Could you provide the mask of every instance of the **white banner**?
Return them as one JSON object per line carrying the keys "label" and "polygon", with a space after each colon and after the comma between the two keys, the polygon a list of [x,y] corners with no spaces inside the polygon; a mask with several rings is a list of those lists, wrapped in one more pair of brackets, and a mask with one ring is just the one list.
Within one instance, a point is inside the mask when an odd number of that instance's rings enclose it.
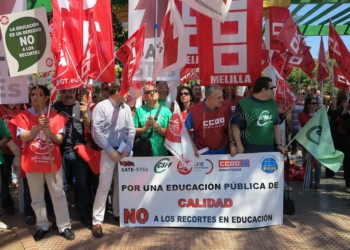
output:
{"label": "white banner", "polygon": [[183,167],[175,157],[139,157],[125,158],[119,164],[120,226],[137,227],[195,227],[218,228],[254,228],[275,225],[283,223],[283,193],[284,185],[283,176],[284,168],[283,156],[279,153],[258,153],[254,154],[241,154],[232,158],[228,155],[201,155],[195,166],[189,169]]}
{"label": "white banner", "polygon": [[20,76],[34,73],[51,71],[55,69],[52,52],[50,51],[51,45],[50,30],[49,30],[45,7],[14,13],[8,13],[0,17],[0,26],[5,47],[6,55],[8,62],[11,76]]}
{"label": "white banner", "polygon": [[[0,34],[0,104],[28,103],[28,81],[27,76],[19,77],[10,77],[9,72],[8,64],[5,55],[5,50],[2,37]],[[7,0],[1,2],[0,15],[0,19],[4,13],[5,14],[13,12],[17,12],[25,10],[27,1],[23,0]]]}

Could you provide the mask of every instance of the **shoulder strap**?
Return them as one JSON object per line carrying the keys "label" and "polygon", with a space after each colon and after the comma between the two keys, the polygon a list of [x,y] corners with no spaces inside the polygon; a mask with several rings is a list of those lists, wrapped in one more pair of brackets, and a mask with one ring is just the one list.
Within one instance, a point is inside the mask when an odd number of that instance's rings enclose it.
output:
{"label": "shoulder strap", "polygon": [[[154,118],[154,120],[157,120],[159,114],[162,107],[163,106],[159,104],[159,106],[156,114]],[[147,137],[148,140],[151,136],[152,136],[154,128],[152,126],[152,129]]]}

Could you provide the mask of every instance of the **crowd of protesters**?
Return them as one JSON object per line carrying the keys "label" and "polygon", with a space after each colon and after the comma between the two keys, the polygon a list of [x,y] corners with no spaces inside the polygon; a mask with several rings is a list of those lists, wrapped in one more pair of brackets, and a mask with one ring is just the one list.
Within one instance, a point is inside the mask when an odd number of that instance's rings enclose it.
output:
{"label": "crowd of protesters", "polygon": [[[67,204],[67,196],[72,188],[74,195],[74,203],[82,223],[87,226],[92,226],[92,234],[96,237],[103,237],[102,224],[111,187],[114,181],[112,209],[115,219],[119,222],[119,206],[118,163],[125,157],[132,156],[135,141],[149,138],[149,156],[163,156],[171,154],[164,146],[166,133],[172,114],[173,107],[167,108],[168,84],[164,81],[159,81],[154,85],[145,85],[144,90],[144,104],[137,108],[126,104],[127,95],[120,96],[120,82],[103,83],[101,87],[102,101],[98,92],[91,93],[93,103],[89,108],[87,102],[81,101],[79,88],[60,90],[60,99],[49,108],[50,92],[45,86],[33,87],[28,94],[30,102],[26,110],[6,105],[0,105],[0,115],[3,119],[10,112],[13,119],[6,119],[7,125],[0,119],[0,164],[2,180],[2,208],[6,214],[14,214],[14,203],[10,195],[9,182],[12,165],[21,167],[21,178],[23,178],[24,196],[23,194],[25,220],[28,225],[36,224],[35,240],[42,240],[49,229],[49,221],[48,216],[52,218],[52,228],[57,229],[66,240],[73,240],[75,236],[71,228]],[[178,88],[176,99],[185,122],[185,127],[191,132],[193,148],[197,157],[200,149],[207,148],[205,154],[230,154],[232,157],[239,153],[274,152],[285,153],[280,126],[285,118],[293,138],[322,105],[323,101],[313,86],[297,90],[295,102],[283,114],[274,99],[275,86],[269,77],[260,77],[252,88],[247,88],[247,97],[238,96],[233,86],[223,88],[214,84],[206,86],[204,92],[200,85],[182,86]],[[349,106],[346,95],[339,90],[337,98],[330,98],[328,112],[335,148],[345,152],[344,167],[346,186],[346,191],[350,193],[350,123]],[[78,144],[101,152],[101,158],[98,168],[99,176],[94,173],[92,168],[76,150]],[[48,152],[48,146],[51,151],[53,162],[42,161],[32,165],[32,161],[38,153]],[[319,188],[321,165],[316,163],[315,188]],[[292,145],[292,155],[296,155],[299,147],[295,141]],[[44,152],[35,152],[32,145]],[[5,224],[0,221],[0,228],[7,228]],[[327,172],[327,177],[332,177],[335,173]],[[339,139],[346,136],[347,140]],[[53,176],[51,166],[55,172]]]}

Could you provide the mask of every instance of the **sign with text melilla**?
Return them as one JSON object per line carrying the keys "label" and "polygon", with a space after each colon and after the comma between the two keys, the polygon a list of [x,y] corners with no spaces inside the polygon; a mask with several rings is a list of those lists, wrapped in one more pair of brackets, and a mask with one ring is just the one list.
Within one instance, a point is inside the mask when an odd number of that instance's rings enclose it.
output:
{"label": "sign with text melilla", "polygon": [[3,15],[0,16],[0,26],[4,43],[8,65],[11,77],[31,74],[41,72],[53,71],[55,67],[52,53],[50,49],[51,47],[51,43],[50,32],[45,7]]}

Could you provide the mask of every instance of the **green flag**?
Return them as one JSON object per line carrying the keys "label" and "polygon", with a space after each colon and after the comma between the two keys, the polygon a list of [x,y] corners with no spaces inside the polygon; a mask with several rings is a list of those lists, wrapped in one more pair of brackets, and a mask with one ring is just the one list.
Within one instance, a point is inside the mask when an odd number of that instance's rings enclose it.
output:
{"label": "green flag", "polygon": [[329,123],[325,105],[310,119],[310,120],[299,132],[294,138],[310,153],[323,165],[337,173],[342,164],[344,158],[344,154],[342,152],[335,150],[333,142],[331,135]]}

